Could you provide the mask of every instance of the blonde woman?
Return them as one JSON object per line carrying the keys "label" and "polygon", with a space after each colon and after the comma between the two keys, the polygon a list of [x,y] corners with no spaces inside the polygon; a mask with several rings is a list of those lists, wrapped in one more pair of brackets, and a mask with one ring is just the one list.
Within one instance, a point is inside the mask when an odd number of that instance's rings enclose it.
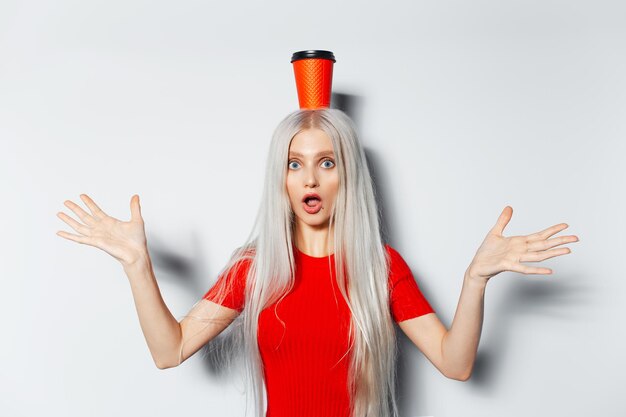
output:
{"label": "blonde woman", "polygon": [[121,262],[130,282],[141,326],[156,366],[161,369],[178,366],[235,321],[243,350],[257,416],[278,417],[396,417],[395,378],[396,343],[394,321],[444,376],[464,382],[471,376],[482,327],[484,293],[488,281],[503,270],[527,274],[551,274],[551,269],[522,265],[570,253],[569,248],[556,246],[578,241],[576,235],[551,237],[569,226],[563,223],[526,236],[503,237],[503,232],[513,212],[508,205],[486,237],[465,272],[460,298],[450,330],[445,327],[420,291],[406,263],[397,251],[381,240],[379,212],[368,166],[352,121],[339,109],[296,110],[281,121],[274,133],[268,155],[261,206],[250,238],[233,253],[216,282],[179,323],[172,315],[161,297],[149,257],[138,195],[131,198],[131,221],[123,222],[106,215],[87,195],[80,195],[90,214],[71,201],[64,202],[81,220],[81,224],[62,212],[57,215],[78,233],[57,232],[61,237],[102,249]]}

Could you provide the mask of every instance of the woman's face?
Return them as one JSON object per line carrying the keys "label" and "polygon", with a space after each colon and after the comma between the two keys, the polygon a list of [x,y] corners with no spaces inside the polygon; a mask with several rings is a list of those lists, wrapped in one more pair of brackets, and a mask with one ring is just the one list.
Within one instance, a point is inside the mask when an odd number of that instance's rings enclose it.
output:
{"label": "woman's face", "polygon": [[[336,160],[331,140],[324,131],[317,129],[307,129],[296,134],[290,143],[286,181],[286,185],[292,209],[296,217],[296,224],[300,227],[307,225],[313,228],[323,228],[328,227],[330,217],[335,201],[339,186],[339,174],[336,165]],[[306,198],[311,194],[315,194],[315,198]]]}

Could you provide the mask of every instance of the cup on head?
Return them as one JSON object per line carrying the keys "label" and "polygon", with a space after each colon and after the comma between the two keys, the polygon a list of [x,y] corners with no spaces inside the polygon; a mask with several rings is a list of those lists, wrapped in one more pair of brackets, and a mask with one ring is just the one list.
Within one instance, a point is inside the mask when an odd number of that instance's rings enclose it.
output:
{"label": "cup on head", "polygon": [[307,109],[326,108],[330,107],[333,67],[333,65],[336,61],[334,55],[331,51],[319,50],[306,50],[293,53],[291,60],[293,65],[300,109]]}

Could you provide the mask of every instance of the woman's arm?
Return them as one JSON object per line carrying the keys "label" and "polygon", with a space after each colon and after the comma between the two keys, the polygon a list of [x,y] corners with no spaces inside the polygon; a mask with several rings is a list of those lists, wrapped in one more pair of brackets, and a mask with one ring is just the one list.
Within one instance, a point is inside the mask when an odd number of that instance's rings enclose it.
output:
{"label": "woman's arm", "polygon": [[401,322],[399,326],[411,340],[440,371],[449,378],[465,381],[470,378],[475,360],[483,322],[485,288],[489,279],[503,271],[511,271],[526,274],[552,274],[549,268],[532,267],[520,262],[539,262],[549,258],[571,253],[570,248],[549,249],[564,244],[579,241],[576,235],[548,238],[569,226],[564,223],[552,226],[542,231],[525,236],[504,237],[502,234],[512,215],[512,210],[508,205],[501,214],[496,224],[487,235],[465,273],[462,290],[451,328],[447,330],[434,313],[425,315]]}
{"label": "woman's arm", "polygon": [[470,276],[469,267],[464,276],[463,284],[460,297],[451,327],[442,338],[441,349],[443,359],[448,375],[464,382],[470,378],[475,360],[482,329],[484,308],[484,298],[486,283]]}
{"label": "woman's arm", "polygon": [[158,369],[165,369],[174,355],[181,338],[181,328],[178,322],[171,313],[163,300],[156,280],[148,252],[131,265],[124,265],[124,270],[128,277],[141,328],[153,359]]}
{"label": "woman's arm", "polygon": [[63,231],[56,232],[61,237],[78,243],[97,247],[120,261],[129,279],[141,327],[155,364],[161,369],[177,366],[216,336],[239,314],[237,310],[232,310],[206,300],[196,304],[189,315],[179,323],[172,315],[162,299],[154,274],[148,251],[144,225],[138,196],[134,195],[131,200],[131,220],[126,222],[114,218],[105,213],[88,195],[81,194],[81,198],[90,210],[90,214],[69,199],[64,204],[74,212],[83,223],[79,222],[61,211],[56,215],[75,230],[79,234],[74,234]]}
{"label": "woman's arm", "polygon": [[442,374],[449,378],[461,381],[467,381],[471,374],[476,355],[482,327],[483,317],[485,285],[479,281],[472,280],[467,271],[466,272],[458,305],[450,330],[446,329],[435,313],[428,314],[397,323],[400,328],[415,345]]}
{"label": "woman's arm", "polygon": [[165,369],[178,366],[219,334],[238,316],[239,312],[207,300],[202,300],[196,304],[180,323],[172,315],[163,300],[156,281],[149,256],[147,253],[132,265],[125,265],[124,269],[129,279],[141,328],[153,359],[158,369]]}

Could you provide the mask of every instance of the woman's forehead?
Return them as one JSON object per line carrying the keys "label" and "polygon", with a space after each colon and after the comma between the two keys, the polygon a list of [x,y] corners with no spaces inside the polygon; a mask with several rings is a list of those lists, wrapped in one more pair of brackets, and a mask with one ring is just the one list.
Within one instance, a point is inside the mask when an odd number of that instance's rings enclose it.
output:
{"label": "woman's forehead", "polygon": [[332,141],[328,135],[323,130],[317,129],[307,129],[299,132],[292,138],[289,148],[290,155],[304,157],[309,156],[313,157],[318,156],[323,153],[327,153],[334,154]]}

